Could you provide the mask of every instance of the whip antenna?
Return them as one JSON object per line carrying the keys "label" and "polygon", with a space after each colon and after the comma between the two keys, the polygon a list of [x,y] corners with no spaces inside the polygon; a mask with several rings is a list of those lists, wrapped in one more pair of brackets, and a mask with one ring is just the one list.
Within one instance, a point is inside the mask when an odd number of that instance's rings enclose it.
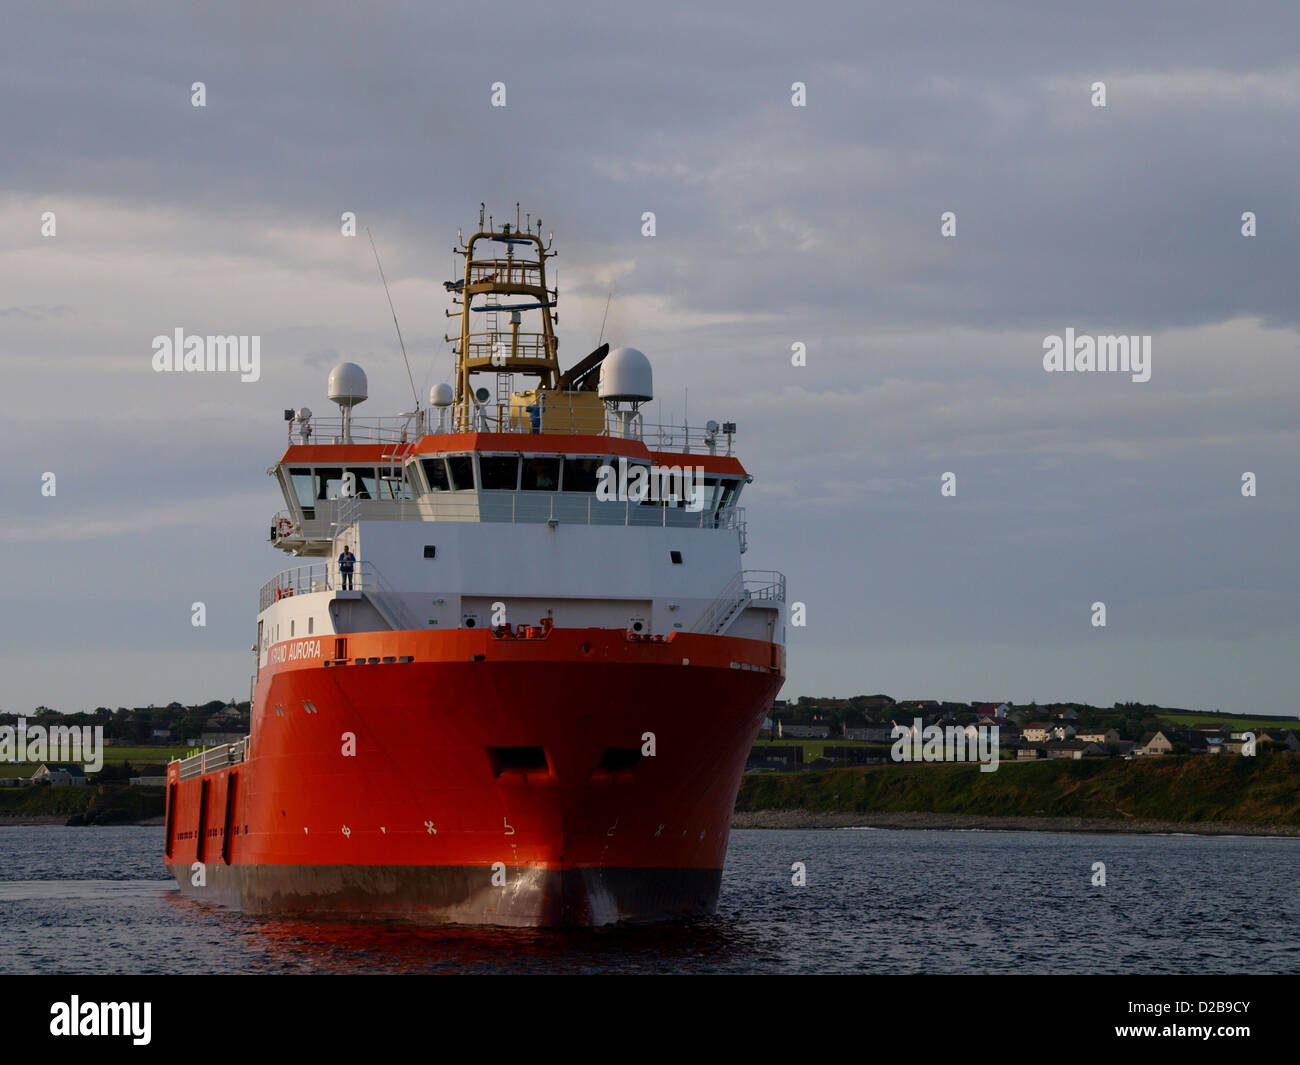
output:
{"label": "whip antenna", "polygon": [[603,341],[603,335],[607,317],[610,301],[612,298],[612,290],[607,296],[607,301],[602,321],[599,339],[598,340],[598,347]]}
{"label": "whip antenna", "polygon": [[369,238],[390,307],[407,371],[415,400],[416,410],[420,407],[419,395],[415,388],[406,350],[389,290],[372,234],[367,225],[367,234]]}

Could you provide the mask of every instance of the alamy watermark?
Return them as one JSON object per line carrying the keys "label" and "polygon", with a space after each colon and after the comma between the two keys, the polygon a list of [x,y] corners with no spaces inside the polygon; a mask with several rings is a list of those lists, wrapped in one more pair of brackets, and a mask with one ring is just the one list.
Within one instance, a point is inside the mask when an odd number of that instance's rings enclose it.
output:
{"label": "alamy watermark", "polygon": [[915,718],[911,726],[895,724],[890,733],[894,742],[890,755],[894,762],[949,762],[979,761],[981,773],[997,771],[999,763],[999,725],[942,726],[937,725],[923,726],[921,718]]}
{"label": "alamy watermark", "polygon": [[256,382],[260,377],[260,335],[220,335],[212,336],[186,335],[181,327],[177,327],[172,336],[160,335],[153,338],[152,367],[157,372],[239,372],[241,381],[247,383]]}
{"label": "alamy watermark", "polygon": [[1048,335],[1043,342],[1043,369],[1048,372],[1074,372],[1105,371],[1131,373],[1132,382],[1145,383],[1151,379],[1151,336],[1104,336],[1076,335],[1073,327],[1068,327],[1063,335]]}
{"label": "alamy watermark", "polygon": [[624,458],[620,458],[617,467],[607,464],[600,466],[595,496],[599,501],[662,502],[677,503],[685,500],[687,511],[702,511],[706,504],[703,467],[687,467],[631,464]]}
{"label": "alamy watermark", "polygon": [[103,768],[104,726],[28,726],[25,718],[19,717],[17,726],[0,726],[0,762],[35,763],[83,763],[88,772],[98,772]]}
{"label": "alamy watermark", "polygon": [[79,996],[72,995],[69,1001],[57,1001],[50,1006],[51,1018],[49,1028],[50,1036],[94,1036],[131,1037],[133,1044],[139,1046],[148,1045],[151,1040],[151,1002],[115,1002],[81,1001]]}

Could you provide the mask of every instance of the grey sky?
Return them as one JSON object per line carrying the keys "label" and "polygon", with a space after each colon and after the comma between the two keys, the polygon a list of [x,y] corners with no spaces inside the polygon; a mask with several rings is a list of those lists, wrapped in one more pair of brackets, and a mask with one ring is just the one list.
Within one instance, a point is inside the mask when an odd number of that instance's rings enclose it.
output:
{"label": "grey sky", "polygon": [[[500,218],[518,201],[557,235],[562,359],[572,361],[594,347],[607,292],[614,292],[606,334],[651,356],[663,415],[732,418],[749,469],[750,566],[784,569],[810,623],[792,634],[787,695],[885,691],[907,697],[1128,700],[1273,713],[1297,713],[1297,299],[1300,13],[1284,2],[1223,7],[1192,4],[775,4],[537,5],[509,14],[494,5],[197,5],[68,5],[8,13],[0,66],[0,357],[5,368],[0,709],[15,711],[247,696],[256,589],[284,562],[263,540],[279,498],[265,472],[283,449],[282,407],[323,407],[328,366],[346,356],[370,373],[369,416],[409,408],[411,397],[367,241],[339,236],[343,210],[375,231],[421,391],[450,374],[443,289],[457,227],[475,222],[480,199]],[[179,326],[190,332],[262,335],[260,382],[152,373],[150,340]],[[1044,373],[1041,341],[1065,330],[1153,335],[1153,378]],[[208,628],[189,626],[192,601],[207,603]],[[957,237],[940,237],[940,212],[957,212]],[[957,473],[957,498],[939,497],[942,472]],[[658,236],[640,237],[641,212],[656,211]],[[790,106],[791,82],[807,83],[808,107]],[[40,236],[41,212],[57,212],[58,236]],[[1258,498],[1240,496],[1245,470],[1259,475]],[[190,84],[205,81],[207,108],[190,107]],[[43,471],[58,473],[58,496],[40,496]],[[489,106],[494,81],[507,83],[507,108]],[[1107,603],[1107,628],[1090,626],[1093,601]],[[808,344],[808,366],[790,366],[793,342]],[[1089,85],[1101,80],[1109,106],[1091,107]],[[1257,213],[1258,237],[1239,235],[1246,210]]]}

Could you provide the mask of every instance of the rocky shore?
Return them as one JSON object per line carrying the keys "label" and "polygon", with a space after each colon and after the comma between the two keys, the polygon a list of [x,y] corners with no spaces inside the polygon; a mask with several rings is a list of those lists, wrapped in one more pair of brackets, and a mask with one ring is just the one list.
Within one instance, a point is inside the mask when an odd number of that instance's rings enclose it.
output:
{"label": "rocky shore", "polygon": [[1300,826],[1223,821],[1215,822],[1185,822],[1132,819],[1099,819],[1072,817],[988,816],[915,812],[889,812],[867,813],[790,810],[765,810],[761,811],[739,811],[734,814],[732,827],[738,829],[814,829],[859,828],[944,830],[1057,831],[1096,833],[1174,833],[1213,835],[1300,836]]}

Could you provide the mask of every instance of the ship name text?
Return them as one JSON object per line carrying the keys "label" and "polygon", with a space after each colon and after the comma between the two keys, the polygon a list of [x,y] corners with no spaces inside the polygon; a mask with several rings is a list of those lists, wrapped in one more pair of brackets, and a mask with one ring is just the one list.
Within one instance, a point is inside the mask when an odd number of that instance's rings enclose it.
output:
{"label": "ship name text", "polygon": [[314,640],[301,640],[290,643],[279,644],[272,647],[269,656],[270,662],[279,663],[309,658],[319,658],[321,654],[321,642],[318,638]]}

